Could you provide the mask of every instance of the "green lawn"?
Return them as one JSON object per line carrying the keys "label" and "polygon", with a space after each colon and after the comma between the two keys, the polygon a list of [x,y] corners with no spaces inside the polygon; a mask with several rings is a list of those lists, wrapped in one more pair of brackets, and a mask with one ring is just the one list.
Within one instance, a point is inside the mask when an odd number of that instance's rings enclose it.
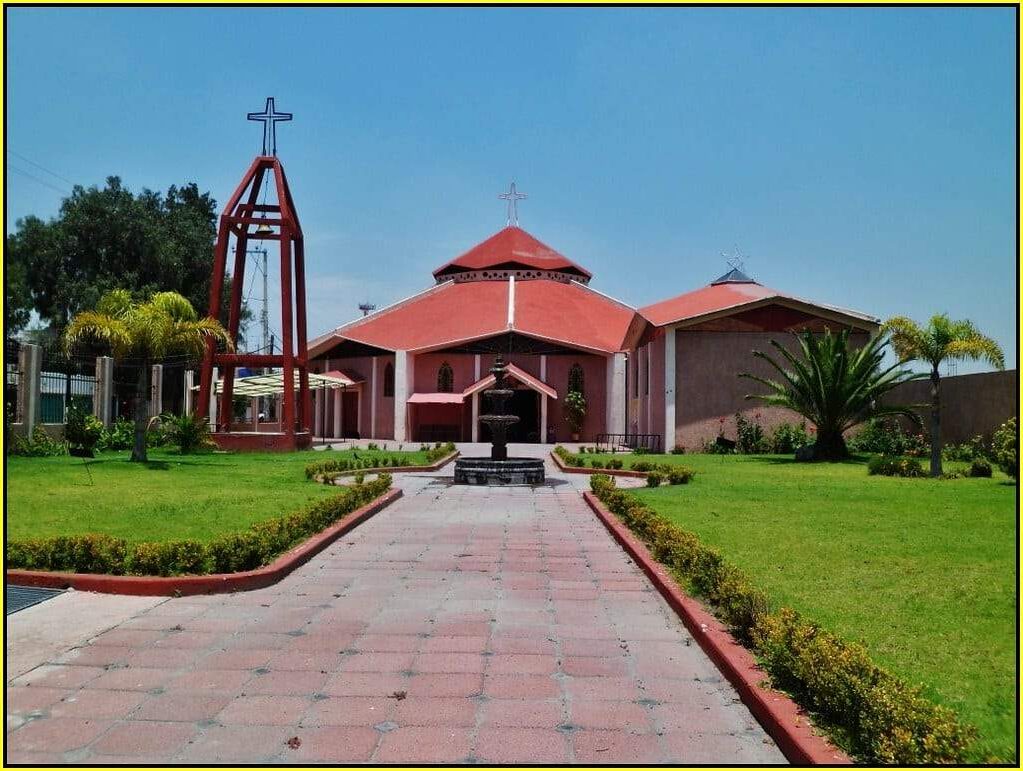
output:
{"label": "green lawn", "polygon": [[979,758],[990,754],[1015,762],[1016,693],[1016,485],[996,470],[994,479],[930,480],[867,476],[864,460],[835,464],[799,464],[782,457],[691,455],[644,456],[617,455],[623,460],[677,463],[696,469],[696,479],[690,485],[637,490],[635,494],[670,520],[698,534],[705,543],[719,548],[730,561],[747,571],[776,604],[791,606],[845,638],[864,640],[876,661],[911,682],[922,683],[930,697],[951,707],[980,730]]}
{"label": "green lawn", "polygon": [[[351,457],[352,450],[290,453],[216,453],[181,456],[173,450],[151,450],[149,465],[129,463],[129,452],[105,453],[90,461],[70,457],[40,458],[8,457],[7,462],[7,537],[12,540],[69,534],[104,533],[134,542],[180,539],[209,540],[220,533],[242,529],[255,522],[296,510],[305,504],[338,491],[305,479],[305,465],[330,458]],[[359,457],[393,456],[399,453],[357,450]],[[425,452],[401,453],[417,464],[426,463]]]}

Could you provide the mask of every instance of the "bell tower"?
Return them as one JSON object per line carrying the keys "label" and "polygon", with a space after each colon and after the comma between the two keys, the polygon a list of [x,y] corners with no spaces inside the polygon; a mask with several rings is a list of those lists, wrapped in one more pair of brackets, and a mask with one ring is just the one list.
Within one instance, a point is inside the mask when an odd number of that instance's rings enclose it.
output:
{"label": "bell tower", "polygon": [[[264,121],[263,152],[253,160],[227,204],[219,220],[210,293],[209,316],[219,317],[228,255],[233,246],[234,258],[231,294],[228,311],[228,331],[235,344],[238,338],[247,253],[254,241],[277,241],[279,245],[281,302],[281,352],[237,353],[219,353],[209,342],[202,365],[197,406],[199,414],[207,414],[218,385],[213,381],[213,369],[217,366],[221,375],[220,402],[213,437],[219,446],[232,449],[297,449],[310,446],[312,441],[310,427],[312,414],[307,359],[306,303],[303,234],[283,167],[276,155],[275,122],[292,119],[290,113],[276,113],[273,98],[268,98],[264,113],[249,113],[249,119]],[[281,368],[283,378],[282,407],[278,432],[232,432],[232,402],[236,372],[239,367]]]}

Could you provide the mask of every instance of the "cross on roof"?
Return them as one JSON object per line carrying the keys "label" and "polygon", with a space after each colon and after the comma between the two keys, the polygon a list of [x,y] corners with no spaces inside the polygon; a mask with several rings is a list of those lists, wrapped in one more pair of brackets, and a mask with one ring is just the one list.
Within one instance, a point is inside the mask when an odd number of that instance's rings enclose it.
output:
{"label": "cross on roof", "polygon": [[508,201],[507,222],[509,226],[513,224],[518,226],[517,203],[518,200],[526,199],[528,195],[517,192],[515,183],[511,182],[509,191],[498,195],[499,199]]}
{"label": "cross on roof", "polygon": [[727,252],[722,252],[722,257],[724,257],[730,269],[742,272],[744,271],[744,259],[737,247],[730,256]]}
{"label": "cross on roof", "polygon": [[268,146],[271,150],[272,155],[276,156],[276,122],[291,121],[294,115],[290,113],[278,113],[275,108],[274,97],[267,97],[263,113],[254,112],[246,114],[249,121],[259,121],[263,123],[262,155],[268,155]]}

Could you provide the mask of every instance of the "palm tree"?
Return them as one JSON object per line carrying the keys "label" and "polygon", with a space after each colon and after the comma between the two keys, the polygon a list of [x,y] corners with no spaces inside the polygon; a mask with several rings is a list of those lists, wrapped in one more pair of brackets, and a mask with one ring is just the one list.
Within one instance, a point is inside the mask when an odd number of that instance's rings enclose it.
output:
{"label": "palm tree", "polygon": [[753,355],[769,363],[781,376],[781,381],[744,373],[739,375],[765,385],[772,392],[764,395],[747,395],[746,399],[759,399],[769,405],[785,407],[801,415],[817,427],[817,440],[813,448],[813,460],[840,460],[849,457],[843,434],[847,430],[871,418],[889,415],[903,415],[919,420],[910,407],[880,404],[881,397],[897,385],[919,377],[897,364],[886,368],[881,366],[887,339],[878,335],[861,348],[850,348],[848,329],[835,336],[827,329],[823,335],[805,331],[796,335],[802,356],[797,356],[775,340],[769,341],[791,369],[762,351],[754,351]]}
{"label": "palm tree", "polygon": [[902,363],[917,360],[930,363],[931,397],[931,418],[930,433],[931,455],[930,471],[932,476],[942,475],[940,424],[940,381],[939,366],[943,361],[975,360],[986,361],[1000,370],[1004,368],[1004,358],[1001,348],[995,341],[979,332],[970,320],[953,321],[945,314],[937,314],[932,317],[925,328],[906,317],[898,316],[888,319],[882,328],[890,334],[894,350]]}
{"label": "palm tree", "polygon": [[82,311],[72,319],[64,334],[64,345],[68,351],[87,339],[107,345],[116,362],[131,359],[139,364],[135,406],[135,436],[131,461],[147,462],[146,436],[152,363],[171,355],[203,356],[208,338],[222,343],[229,349],[233,347],[229,334],[219,322],[210,317],[200,319],[189,301],[177,292],[161,292],[153,294],[147,301],[137,303],[126,289],[116,289],[103,296],[94,311]]}

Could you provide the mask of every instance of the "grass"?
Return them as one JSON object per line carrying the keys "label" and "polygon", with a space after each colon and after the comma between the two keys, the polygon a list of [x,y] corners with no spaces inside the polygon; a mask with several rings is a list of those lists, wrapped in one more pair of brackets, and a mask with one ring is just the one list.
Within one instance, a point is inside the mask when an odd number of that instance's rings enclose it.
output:
{"label": "grass", "polygon": [[[91,460],[70,457],[38,458],[7,457],[7,538],[13,540],[71,534],[102,533],[136,542],[188,539],[207,541],[222,533],[244,529],[253,523],[294,510],[338,491],[304,479],[305,465],[330,458],[352,457],[352,450],[287,453],[214,453],[183,456],[170,449],[149,450],[149,464],[129,463],[129,452],[103,453]],[[395,456],[399,453],[357,450],[359,457]],[[402,452],[417,464],[426,463],[425,452]]]}
{"label": "grass", "polygon": [[909,682],[922,684],[931,699],[951,707],[980,731],[975,757],[1016,761],[1017,700],[1016,569],[1016,486],[997,470],[993,479],[931,480],[867,476],[865,458],[837,464],[800,464],[778,456],[618,455],[628,466],[637,460],[687,465],[698,473],[690,485],[637,490],[633,493],[665,517],[694,533],[747,573],[777,606],[790,606],[844,638],[864,641],[876,661]]}

